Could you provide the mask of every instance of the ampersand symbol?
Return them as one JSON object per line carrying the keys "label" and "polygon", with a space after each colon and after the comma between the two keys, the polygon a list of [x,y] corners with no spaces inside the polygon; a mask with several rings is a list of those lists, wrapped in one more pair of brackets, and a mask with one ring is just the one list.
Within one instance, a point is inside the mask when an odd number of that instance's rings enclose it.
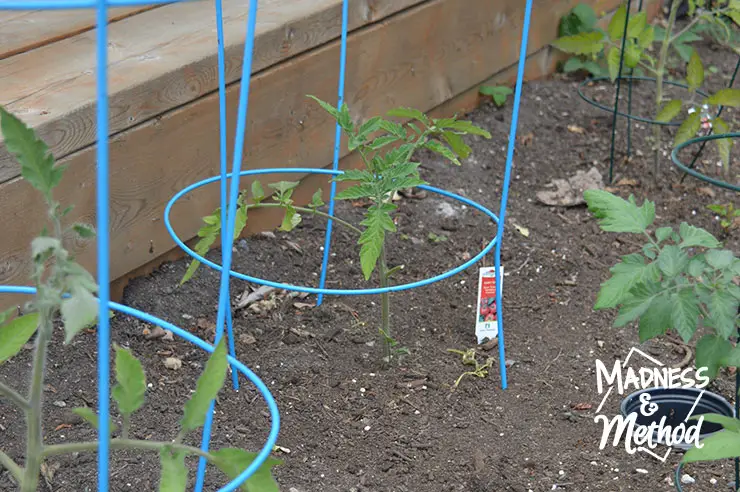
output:
{"label": "ampersand symbol", "polygon": [[643,393],[638,397],[641,403],[640,408],[642,415],[646,416],[650,416],[656,413],[658,409],[658,404],[651,402],[651,396],[647,393]]}

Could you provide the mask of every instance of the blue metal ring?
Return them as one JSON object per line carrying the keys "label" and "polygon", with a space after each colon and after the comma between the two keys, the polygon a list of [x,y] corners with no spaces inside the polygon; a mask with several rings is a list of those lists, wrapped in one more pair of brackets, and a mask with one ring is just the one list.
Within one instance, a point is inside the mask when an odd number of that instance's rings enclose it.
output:
{"label": "blue metal ring", "polygon": [[[609,77],[599,77],[595,78],[589,78],[580,83],[577,90],[580,97],[586,102],[600,109],[613,113],[615,107],[606,106],[587,97],[582,91],[583,87],[589,83],[610,80]],[[632,120],[643,122],[648,124],[652,124],[666,126],[680,126],[681,122],[661,122],[654,120],[617,111],[617,114]],[[631,81],[635,80],[650,81],[655,82],[657,79],[650,77],[626,76],[622,76],[618,79]],[[664,80],[663,83],[665,84],[688,89],[688,85],[672,81]],[[698,89],[694,92],[702,96],[707,97],[709,95]]]}
{"label": "blue metal ring", "polygon": [[[227,356],[229,364],[251,381],[261,394],[269,409],[271,420],[270,432],[264,445],[255,459],[241,474],[222,488],[217,492],[232,492],[237,490],[245,481],[249,479],[268,458],[277,440],[280,424],[280,417],[278,408],[274,399],[269,390],[259,377],[242,363],[231,356]],[[132,316],[146,322],[156,325],[193,344],[209,353],[214,352],[214,347],[203,340],[180,328],[168,322],[133,308],[114,302],[109,303],[110,308],[121,313]],[[34,295],[36,291],[34,287],[18,286],[0,286],[0,294],[6,293]]]}
{"label": "blue metal ring", "polygon": [[740,137],[740,132],[734,132],[722,134],[714,134],[703,136],[693,138],[682,143],[673,149],[671,153],[671,159],[674,164],[684,172],[691,175],[696,178],[716,186],[721,187],[736,192],[740,192],[740,186],[731,184],[702,174],[695,170],[690,168],[681,162],[678,157],[678,152],[690,145],[704,142],[726,138],[736,138]]}
{"label": "blue metal ring", "polygon": [[[451,270],[433,277],[419,281],[382,288],[356,289],[326,289],[301,286],[270,281],[242,274],[231,270],[230,275],[235,278],[254,283],[292,291],[329,295],[363,295],[402,291],[431,284],[454,275],[464,270],[481,260],[495,245],[498,237],[494,237],[482,251],[465,263]],[[222,267],[198,254],[190,248],[177,236],[170,222],[170,215],[173,205],[186,194],[198,188],[220,180],[220,176],[215,176],[195,183],[181,190],[168,202],[164,212],[164,221],[169,234],[179,247],[183,249],[188,255],[198,260],[202,263],[220,272]],[[314,174],[339,175],[345,172],[326,169],[302,168],[278,168],[274,169],[258,169],[242,171],[239,176],[270,174],[293,174],[297,173]],[[418,188],[457,200],[482,212],[488,216],[497,224],[499,220],[494,213],[476,202],[445,190],[424,185]],[[233,174],[229,173],[229,180]]]}

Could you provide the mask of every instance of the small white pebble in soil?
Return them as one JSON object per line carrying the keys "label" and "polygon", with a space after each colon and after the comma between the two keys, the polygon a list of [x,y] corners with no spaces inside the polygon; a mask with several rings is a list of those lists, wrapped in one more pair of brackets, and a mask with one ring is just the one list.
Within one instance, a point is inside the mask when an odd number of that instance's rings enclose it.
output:
{"label": "small white pebble in soil", "polygon": [[504,433],[502,433],[498,434],[502,437],[504,436]]}
{"label": "small white pebble in soil", "polygon": [[717,480],[715,478],[711,478],[710,480],[710,484],[715,485],[717,484]]}
{"label": "small white pebble in soil", "polygon": [[369,376],[373,377],[377,375],[374,373],[369,373]]}
{"label": "small white pebble in soil", "polygon": [[148,388],[153,388],[153,384],[151,383],[149,383],[147,384]]}
{"label": "small white pebble in soil", "polygon": [[560,470],[559,473],[560,476],[564,476],[565,474],[564,470]]}
{"label": "small white pebble in soil", "polygon": [[365,393],[366,391],[367,390],[363,387],[361,387],[360,390],[361,393]]}
{"label": "small white pebble in soil", "polygon": [[358,381],[356,379],[352,379],[351,381],[352,383],[356,383]]}
{"label": "small white pebble in soil", "polygon": [[465,284],[465,280],[461,280],[460,283],[460,285],[464,285]]}
{"label": "small white pebble in soil", "polygon": [[371,430],[371,426],[365,426],[364,428],[364,432],[365,430],[366,432]]}
{"label": "small white pebble in soil", "polygon": [[322,246],[318,249],[320,249],[320,251],[324,251],[324,247]]}
{"label": "small white pebble in soil", "polygon": [[681,483],[686,484],[694,484],[696,481],[693,477],[688,474],[683,474],[680,479]]}
{"label": "small white pebble in soil", "polygon": [[638,473],[642,474],[646,474],[649,472],[646,469],[638,468],[635,471]]}
{"label": "small white pebble in soil", "polygon": [[417,415],[419,415],[421,412],[419,410],[415,410],[414,414]]}
{"label": "small white pebble in soil", "polygon": [[590,463],[591,465],[596,466],[598,465],[596,461],[591,461]]}
{"label": "small white pebble in soil", "polygon": [[692,215],[696,216],[695,215],[697,214],[696,210],[692,210]]}

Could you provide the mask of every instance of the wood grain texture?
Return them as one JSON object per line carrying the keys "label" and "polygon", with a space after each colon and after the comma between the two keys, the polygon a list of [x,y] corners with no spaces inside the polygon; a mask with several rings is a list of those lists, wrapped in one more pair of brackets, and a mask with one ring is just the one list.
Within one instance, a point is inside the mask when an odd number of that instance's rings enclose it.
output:
{"label": "wood grain texture", "polygon": [[[388,18],[385,22],[358,31],[349,36],[347,76],[347,101],[358,121],[401,104],[428,111],[460,94],[471,94],[481,82],[515,63],[518,54],[523,4],[518,0],[497,1],[495,9],[489,0],[433,0]],[[162,223],[163,208],[170,197],[186,185],[218,173],[217,97],[212,94],[114,137],[111,142],[111,278],[120,277],[170,251],[174,246]],[[327,116],[303,96],[310,93],[331,101],[336,97],[338,42],[333,42],[253,76],[247,141],[246,164],[249,168],[298,166],[303,167],[324,167],[331,162],[334,126]],[[25,284],[29,265],[27,251],[32,237],[42,228],[43,207],[28,185],[18,178],[0,186],[0,228],[8,239],[0,252],[0,284]],[[70,166],[56,194],[58,200],[76,205],[70,219],[94,222],[94,187],[95,152],[89,147],[63,160]],[[202,216],[211,212],[219,200],[217,184],[191,194],[174,208],[173,225],[184,239],[195,235]],[[554,38],[557,21],[576,1],[537,0],[529,53],[538,52]],[[95,269],[94,243],[78,243],[73,248],[86,268]],[[238,83],[228,89],[230,129],[234,127]],[[253,216],[250,231],[271,224]],[[536,71],[539,76],[547,67]]]}
{"label": "wood grain texture", "polygon": [[[0,11],[0,60],[8,57],[71,37],[94,28],[95,24],[95,10],[86,10],[28,11]],[[124,7],[109,9],[109,22],[114,22],[157,7],[158,6],[141,6],[137,7]]]}
{"label": "wood grain texture", "polygon": [[[187,2],[162,6],[112,24],[109,29],[109,81],[111,134],[115,134],[218,90],[215,19],[212,2]],[[0,60],[0,104],[21,117],[46,141],[58,159],[95,142],[95,31],[92,30],[20,55]],[[259,5],[253,67],[254,73],[339,37],[341,32],[341,0],[262,0]],[[227,84],[238,80],[241,74],[248,5],[244,0],[223,0]],[[424,0],[351,0],[349,29],[353,31]],[[0,183],[19,175],[19,168],[5,149],[0,136]]]}

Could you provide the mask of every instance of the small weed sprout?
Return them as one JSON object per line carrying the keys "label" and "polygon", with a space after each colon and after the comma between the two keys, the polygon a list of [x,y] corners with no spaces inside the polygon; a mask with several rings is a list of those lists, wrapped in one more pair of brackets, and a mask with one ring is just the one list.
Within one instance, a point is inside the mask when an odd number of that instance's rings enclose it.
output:
{"label": "small weed sprout", "polygon": [[469,371],[463,372],[457,379],[453,386],[453,390],[457,388],[465,376],[472,376],[482,378],[486,378],[495,360],[491,357],[487,358],[484,364],[478,363],[476,351],[473,347],[465,351],[454,349],[447,349],[448,352],[457,354],[461,356],[463,366],[464,365],[469,365],[474,366],[474,369]]}
{"label": "small weed sprout", "polygon": [[[0,364],[4,363],[19,352],[32,337],[36,334],[29,395],[25,397],[0,381],[0,395],[24,412],[26,421],[26,449],[24,467],[17,463],[6,453],[0,450],[0,465],[8,470],[22,492],[36,492],[43,463],[52,456],[84,452],[96,452],[98,441],[65,443],[50,445],[45,443],[42,423],[43,391],[47,353],[52,337],[54,319],[61,314],[67,345],[83,329],[96,323],[98,310],[97,287],[95,280],[62,245],[65,234],[73,234],[82,239],[92,238],[95,233],[91,226],[79,223],[64,227],[62,221],[72,208],[61,209],[61,204],[54,200],[53,191],[63,176],[64,166],[57,166],[45,143],[20,120],[0,106],[0,124],[6,149],[20,161],[22,177],[40,193],[47,206],[50,233],[45,231],[31,242],[33,265],[31,277],[37,291],[34,299],[26,305],[23,316],[17,316],[16,307],[0,314]],[[190,399],[184,406],[179,432],[173,441],[134,440],[129,436],[133,415],[145,404],[146,378],[142,365],[128,349],[115,345],[115,376],[117,383],[111,391],[121,419],[120,428],[110,419],[111,436],[109,443],[111,450],[127,449],[159,453],[161,465],[160,491],[183,492],[187,489],[188,473],[185,460],[189,456],[202,456],[233,480],[255,459],[256,454],[237,448],[224,448],[209,452],[184,444],[183,440],[203,426],[210,404],[223,386],[227,370],[226,345],[222,339],[209,358]],[[243,486],[242,490],[253,492],[277,492],[278,488],[270,469],[281,462],[270,457]],[[97,430],[100,417],[91,408],[83,407],[71,410]]]}
{"label": "small weed sprout", "polygon": [[498,86],[482,85],[479,90],[480,94],[491,97],[493,101],[496,106],[501,107],[505,104],[509,96],[513,94],[513,90],[506,86]]}
{"label": "small weed sprout", "polygon": [[731,201],[730,203],[724,204],[713,204],[706,206],[709,210],[716,213],[719,218],[720,225],[725,235],[729,234],[731,230],[740,226],[740,209],[736,209]]}
{"label": "small weed sprout", "polygon": [[[250,203],[246,191],[239,194],[238,213],[234,235],[237,239],[246,225],[249,209],[279,207],[286,211],[279,231],[291,231],[301,222],[303,213],[329,218],[358,235],[361,269],[365,280],[369,280],[377,269],[380,287],[389,287],[391,277],[401,269],[400,265],[390,268],[387,261],[386,235],[397,231],[392,213],[397,209],[391,198],[399,191],[426,184],[419,176],[419,163],[412,160],[416,150],[428,149],[456,165],[461,165],[460,160],[468,157],[472,149],[464,141],[463,136],[474,135],[490,138],[490,133],[468,121],[457,120],[457,117],[434,119],[415,109],[400,108],[389,111],[386,116],[404,119],[407,123],[399,123],[376,115],[360,125],[354,125],[346,103],[338,108],[313,96],[309,96],[336,120],[348,139],[348,150],[357,152],[364,163],[364,169],[351,169],[335,177],[333,181],[352,184],[336,195],[336,200],[367,200],[371,202],[359,227],[337,217],[331,217],[320,209],[324,205],[321,188],[314,193],[311,203],[304,207],[297,206],[291,196],[299,182],[281,181],[267,185],[273,192],[269,203],[259,180],[252,182]],[[399,350],[392,336],[390,320],[390,294],[385,292],[381,297],[381,327],[379,328],[383,350],[382,359],[385,364],[390,364],[392,358]],[[206,254],[219,236],[221,227],[220,208],[204,219],[204,225],[198,232],[199,239],[193,250],[202,255]],[[186,282],[197,270],[200,262],[193,260],[180,283]]]}
{"label": "small weed sprout", "polygon": [[[740,108],[740,89],[723,89],[700,99],[697,91],[703,87],[705,80],[705,69],[699,54],[688,45],[687,36],[702,26],[714,33],[727,33],[727,45],[737,52],[738,47],[732,34],[733,27],[727,19],[740,23],[740,0],[726,0],[714,2],[710,8],[705,0],[689,0],[688,14],[690,18],[686,26],[679,29],[676,25],[677,14],[682,2],[674,1],[670,9],[666,28],[648,25],[646,12],[633,13],[627,22],[626,5],[621,5],[611,19],[606,30],[598,28],[595,15],[584,6],[580,6],[562,20],[560,37],[552,44],[558,49],[574,56],[565,63],[564,71],[571,72],[583,69],[596,74],[602,71],[599,61],[606,60],[606,72],[613,82],[620,72],[620,60],[623,60],[623,70],[634,70],[636,75],[649,74],[655,78],[656,84],[654,119],[658,122],[667,123],[677,120],[681,122],[674,138],[674,147],[702,133],[712,130],[718,134],[729,133],[730,124],[721,118],[711,116],[721,106]],[[687,99],[664,100],[664,83],[668,74],[667,66],[669,50],[673,46],[686,62],[685,79],[689,95]],[[729,175],[731,138],[715,140],[724,169],[725,175]],[[661,125],[653,125],[654,174],[657,180],[661,153]],[[661,40],[656,59],[651,47],[656,39]],[[702,39],[694,34],[692,40]]]}

